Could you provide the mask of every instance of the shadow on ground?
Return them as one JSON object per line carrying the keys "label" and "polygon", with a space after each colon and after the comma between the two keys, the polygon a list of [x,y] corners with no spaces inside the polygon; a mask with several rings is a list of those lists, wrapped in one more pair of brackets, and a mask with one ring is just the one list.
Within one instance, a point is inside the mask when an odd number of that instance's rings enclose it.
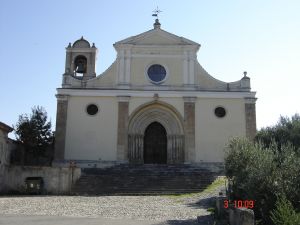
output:
{"label": "shadow on ground", "polygon": [[202,215],[204,216],[199,216],[198,219],[180,220],[170,220],[160,223],[154,224],[157,225],[213,225],[214,221],[213,217],[210,215]]}
{"label": "shadow on ground", "polygon": [[214,196],[212,197],[211,197],[200,199],[196,202],[185,204],[189,207],[195,208],[198,209],[207,209],[211,207],[214,207],[216,201],[216,197]]}

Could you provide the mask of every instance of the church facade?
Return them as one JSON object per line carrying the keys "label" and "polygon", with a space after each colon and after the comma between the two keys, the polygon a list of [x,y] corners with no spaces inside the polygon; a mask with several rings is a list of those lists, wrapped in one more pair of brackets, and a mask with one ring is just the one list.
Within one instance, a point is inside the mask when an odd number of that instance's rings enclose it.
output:
{"label": "church facade", "polygon": [[241,80],[229,83],[223,82],[214,78],[205,71],[197,60],[197,55],[200,45],[192,41],[163,30],[157,19],[153,29],[115,43],[114,47],[117,52],[117,58],[107,70],[97,77],[95,69],[97,50],[95,45],[82,38],[69,45],[66,49],[66,62],[61,87],[57,89],[57,108],[56,129],[55,162],[77,161],[77,165],[86,166],[85,162],[112,162],[152,164],[211,163],[223,163],[224,149],[229,139],[235,136],[253,138],[256,131],[255,92],[251,92],[250,81],[245,72]]}

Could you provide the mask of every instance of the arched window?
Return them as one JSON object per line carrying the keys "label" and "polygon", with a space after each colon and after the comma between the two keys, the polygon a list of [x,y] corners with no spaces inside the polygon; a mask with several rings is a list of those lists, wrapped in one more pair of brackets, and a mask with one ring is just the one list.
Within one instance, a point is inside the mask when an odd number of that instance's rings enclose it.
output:
{"label": "arched window", "polygon": [[76,57],[74,62],[75,66],[75,71],[73,72],[83,74],[87,72],[87,60],[85,56],[79,55],[81,56],[78,56]]}

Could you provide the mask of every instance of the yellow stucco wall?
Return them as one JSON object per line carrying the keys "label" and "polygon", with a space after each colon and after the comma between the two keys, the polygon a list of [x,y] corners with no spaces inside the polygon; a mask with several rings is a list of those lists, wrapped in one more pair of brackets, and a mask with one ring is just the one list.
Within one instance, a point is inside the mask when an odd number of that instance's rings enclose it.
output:
{"label": "yellow stucco wall", "polygon": [[[65,158],[68,159],[93,160],[99,160],[100,158],[103,160],[116,160],[117,138],[117,127],[118,105],[116,97],[70,97],[69,101],[68,110],[67,126],[66,137]],[[86,113],[86,106],[91,103],[98,105],[99,111],[95,116],[91,116]]]}
{"label": "yellow stucco wall", "polygon": [[[224,157],[224,149],[227,144],[229,139],[233,137],[246,135],[245,120],[245,108],[243,99],[198,99],[196,103],[195,113],[196,113],[195,131],[196,153],[196,161],[199,162],[203,161],[206,162],[219,162],[223,161]],[[214,111],[217,106],[223,106],[226,110],[226,116],[222,118],[215,117]]]}
{"label": "yellow stucco wall", "polygon": [[180,44],[180,41],[177,39],[172,38],[162,34],[154,33],[149,35],[149,34],[145,37],[138,41],[137,42],[136,44],[143,45],[169,45],[174,44],[172,45]]}
{"label": "yellow stucco wall", "polygon": [[[100,158],[103,160],[116,160],[117,140],[118,108],[117,97],[70,97],[68,111],[65,159],[97,160]],[[237,136],[245,136],[245,126],[244,99],[217,99],[197,98],[195,105],[195,136],[196,162],[222,162],[224,155],[224,149],[230,138]],[[129,116],[140,106],[153,101],[153,98],[148,97],[131,97],[129,103]],[[173,98],[159,98],[159,101],[172,105],[184,118],[184,102],[181,97]],[[86,112],[86,107],[90,102],[98,105],[100,111],[94,116],[89,116]],[[226,110],[226,116],[223,118],[217,118],[214,113],[214,109],[218,106],[223,106]]]}
{"label": "yellow stucco wall", "polygon": [[[174,107],[180,114],[183,118],[184,112],[184,106],[183,99],[181,98],[159,98],[158,101],[162,102],[160,103],[165,103],[170,105]],[[135,110],[142,105],[149,103],[153,101],[153,98],[139,97],[132,97],[130,98],[129,107],[129,115],[131,115],[134,110]]]}
{"label": "yellow stucco wall", "polygon": [[162,65],[166,68],[167,72],[167,80],[162,84],[165,85],[182,85],[183,81],[182,74],[183,69],[182,66],[182,61],[178,58],[166,58],[154,59],[150,57],[148,58],[133,58],[131,64],[131,80],[132,84],[139,85],[149,85],[153,84],[151,83],[146,75],[146,71],[149,66],[154,64],[158,64]]}
{"label": "yellow stucco wall", "polygon": [[89,80],[87,84],[89,88],[90,87],[109,86],[111,86],[115,84],[116,82],[117,67],[117,63],[115,60],[110,67],[100,75],[93,79]]}

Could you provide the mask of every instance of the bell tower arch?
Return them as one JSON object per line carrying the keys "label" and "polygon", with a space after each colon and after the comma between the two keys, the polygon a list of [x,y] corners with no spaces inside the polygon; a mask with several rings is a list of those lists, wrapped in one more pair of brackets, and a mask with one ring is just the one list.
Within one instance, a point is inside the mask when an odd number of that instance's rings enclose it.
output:
{"label": "bell tower arch", "polygon": [[[73,44],[69,43],[68,47],[66,49],[66,57],[65,70],[64,77],[67,76],[72,76],[83,80],[87,80],[96,77],[96,73],[95,70],[97,49],[94,44],[91,46],[89,42],[82,37],[81,38],[74,42]],[[63,84],[64,86],[64,81],[67,79],[63,79]]]}

